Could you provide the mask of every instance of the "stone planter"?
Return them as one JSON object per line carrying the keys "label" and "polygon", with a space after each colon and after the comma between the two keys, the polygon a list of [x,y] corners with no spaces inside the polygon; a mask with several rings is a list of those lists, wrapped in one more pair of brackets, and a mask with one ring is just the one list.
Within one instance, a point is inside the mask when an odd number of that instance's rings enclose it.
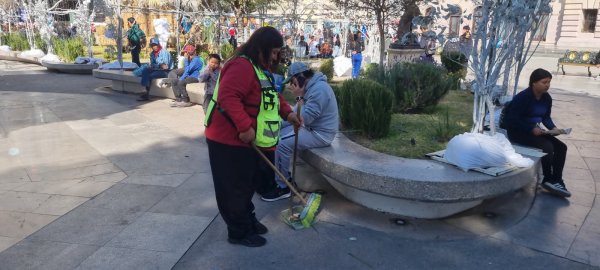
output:
{"label": "stone planter", "polygon": [[424,53],[424,50],[419,48],[417,49],[396,49],[388,48],[387,53],[388,58],[387,61],[389,67],[391,67],[398,63],[405,62],[415,62],[419,60],[420,55]]}

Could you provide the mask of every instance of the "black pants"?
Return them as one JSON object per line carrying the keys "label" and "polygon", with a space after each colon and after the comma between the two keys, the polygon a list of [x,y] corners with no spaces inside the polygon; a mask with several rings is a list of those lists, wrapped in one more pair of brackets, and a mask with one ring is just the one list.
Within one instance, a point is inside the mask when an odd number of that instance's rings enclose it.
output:
{"label": "black pants", "polygon": [[140,60],[140,56],[141,48],[139,45],[137,46],[131,50],[132,60],[132,62],[138,65],[139,66],[141,66]]}
{"label": "black pants", "polygon": [[549,180],[552,181],[562,181],[564,164],[566,159],[567,147],[566,145],[554,136],[549,135],[535,136],[533,134],[512,130],[508,130],[508,136],[510,141],[516,143],[541,149],[546,155],[542,159],[542,167],[545,181]]}
{"label": "black pants", "polygon": [[[207,139],[211,169],[212,173],[218,209],[228,228],[228,236],[231,238],[241,238],[254,233],[253,226],[254,222],[257,222],[254,211],[254,206],[251,200],[263,173],[261,169],[261,159],[254,149],[247,147],[233,146],[223,144]],[[270,155],[274,155],[273,151]]]}
{"label": "black pants", "polygon": [[189,102],[190,100],[186,88],[187,84],[199,82],[197,78],[188,76],[183,80],[178,80],[184,73],[185,69],[179,68],[180,69],[175,69],[168,73],[168,77],[173,89],[174,95],[176,97],[176,101],[180,101]]}

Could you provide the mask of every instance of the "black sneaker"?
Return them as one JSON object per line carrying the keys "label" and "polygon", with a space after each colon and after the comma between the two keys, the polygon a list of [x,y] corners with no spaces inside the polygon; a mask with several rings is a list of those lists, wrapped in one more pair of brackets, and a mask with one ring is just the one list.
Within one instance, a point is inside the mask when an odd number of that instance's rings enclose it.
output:
{"label": "black sneaker", "polygon": [[566,188],[563,181],[545,181],[543,182],[542,183],[542,187],[549,192],[562,197],[567,197],[567,198],[571,196],[571,194]]}
{"label": "black sneaker", "polygon": [[136,100],[139,101],[148,101],[149,99],[149,95],[147,94],[143,94]]}
{"label": "black sneaker", "polygon": [[263,201],[272,202],[290,197],[291,195],[290,189],[287,187],[283,188],[278,187],[260,197]]}
{"label": "black sneaker", "polygon": [[267,233],[268,232],[268,228],[266,226],[261,223],[257,221],[255,221],[253,225],[254,232],[257,234],[262,235]]}
{"label": "black sneaker", "polygon": [[228,242],[232,244],[241,245],[249,247],[258,247],[262,246],[266,244],[266,239],[256,234],[252,234],[240,239],[232,238],[228,238]]}

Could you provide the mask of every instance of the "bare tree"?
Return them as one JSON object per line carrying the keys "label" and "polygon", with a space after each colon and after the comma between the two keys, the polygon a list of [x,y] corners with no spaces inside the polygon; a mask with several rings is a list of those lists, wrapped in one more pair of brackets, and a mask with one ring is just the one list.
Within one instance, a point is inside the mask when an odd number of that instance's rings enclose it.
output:
{"label": "bare tree", "polygon": [[380,42],[380,53],[379,62],[380,66],[383,66],[385,55],[385,26],[386,22],[390,16],[398,14],[400,10],[400,0],[335,0],[332,2],[341,7],[363,11],[372,14],[375,18],[376,23],[378,30]]}

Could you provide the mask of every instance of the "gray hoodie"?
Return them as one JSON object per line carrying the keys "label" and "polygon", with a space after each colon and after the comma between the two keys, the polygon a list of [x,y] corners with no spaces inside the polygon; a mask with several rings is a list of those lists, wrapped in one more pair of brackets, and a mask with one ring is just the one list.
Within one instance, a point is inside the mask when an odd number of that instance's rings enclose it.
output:
{"label": "gray hoodie", "polygon": [[322,139],[329,143],[332,142],[339,128],[339,119],[337,102],[333,90],[327,81],[327,77],[322,72],[316,72],[314,76],[308,81],[305,89],[304,100],[304,104],[302,108],[302,115],[304,122],[304,126],[308,129],[318,133]]}

